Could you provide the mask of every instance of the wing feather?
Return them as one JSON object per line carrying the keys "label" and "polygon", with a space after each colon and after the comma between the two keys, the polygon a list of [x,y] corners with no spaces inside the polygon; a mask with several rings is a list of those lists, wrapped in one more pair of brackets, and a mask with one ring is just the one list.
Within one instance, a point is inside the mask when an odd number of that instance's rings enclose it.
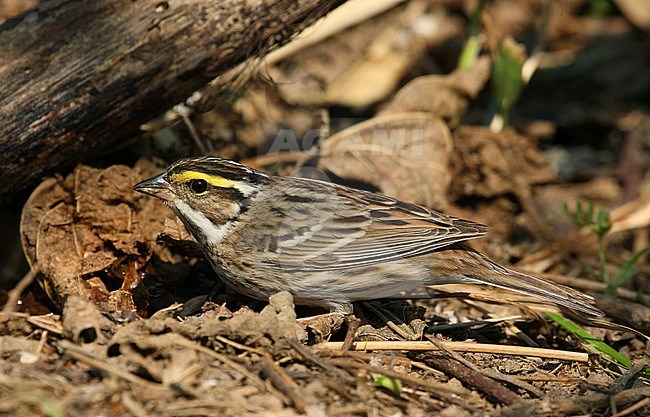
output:
{"label": "wing feather", "polygon": [[[267,253],[265,264],[291,270],[311,272],[341,270],[372,265],[392,260],[407,258],[429,253],[452,244],[483,236],[487,231],[487,227],[481,224],[448,216],[424,207],[401,202],[386,196],[350,189],[333,184],[313,180],[292,178],[291,187],[285,188],[282,195],[273,195],[273,199],[284,198],[288,204],[280,221],[290,222],[295,226],[290,233],[277,237],[277,246]],[[287,228],[274,228],[281,231]]]}

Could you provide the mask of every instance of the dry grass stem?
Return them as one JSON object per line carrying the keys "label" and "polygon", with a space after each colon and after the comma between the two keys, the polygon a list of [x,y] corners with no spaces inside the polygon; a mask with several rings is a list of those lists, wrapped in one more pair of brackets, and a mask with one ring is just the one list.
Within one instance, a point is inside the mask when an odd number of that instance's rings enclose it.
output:
{"label": "dry grass stem", "polygon": [[[574,352],[559,350],[502,345],[469,343],[461,342],[445,342],[444,345],[450,349],[460,352],[526,356],[581,362],[587,362],[589,358],[589,354],[578,352]],[[438,350],[438,348],[429,341],[377,341],[361,342],[354,342],[350,350],[365,351],[392,350],[409,351],[423,351]],[[342,342],[327,342],[314,346],[317,349],[322,349],[339,350],[342,346]]]}

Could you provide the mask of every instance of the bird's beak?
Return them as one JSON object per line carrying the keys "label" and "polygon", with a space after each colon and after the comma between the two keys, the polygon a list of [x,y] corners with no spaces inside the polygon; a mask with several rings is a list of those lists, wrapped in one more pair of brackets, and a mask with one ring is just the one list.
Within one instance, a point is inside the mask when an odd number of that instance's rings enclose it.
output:
{"label": "bird's beak", "polygon": [[166,201],[172,201],[178,198],[172,191],[171,185],[165,178],[165,172],[156,176],[138,183],[132,187],[136,191],[153,196]]}

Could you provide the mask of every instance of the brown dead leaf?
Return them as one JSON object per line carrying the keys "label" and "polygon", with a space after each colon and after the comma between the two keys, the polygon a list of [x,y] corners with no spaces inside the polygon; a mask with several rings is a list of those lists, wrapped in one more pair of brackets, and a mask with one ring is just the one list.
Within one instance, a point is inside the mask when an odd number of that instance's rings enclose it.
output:
{"label": "brown dead leaf", "polygon": [[66,301],[62,316],[62,321],[63,335],[70,340],[76,343],[83,343],[88,344],[96,341],[103,343],[115,332],[116,328],[115,324],[110,320],[102,315],[97,306],[85,299],[75,296],[70,296]]}
{"label": "brown dead leaf", "polygon": [[213,340],[219,336],[257,348],[266,348],[271,352],[280,350],[287,347],[285,340],[290,339],[304,342],[307,336],[306,332],[297,321],[292,297],[288,292],[284,291],[269,297],[269,304],[262,311],[258,313],[246,308],[239,309],[227,320],[211,314],[200,316],[189,316],[182,322],[170,317],[155,318],[134,321],[118,329],[110,342],[111,348],[116,351],[121,346],[134,343],[144,349],[149,341],[148,335],[173,334],[178,334],[193,340]]}
{"label": "brown dead leaf", "polygon": [[614,2],[622,14],[632,23],[641,30],[650,31],[650,0],[614,0]]}
{"label": "brown dead leaf", "polygon": [[447,189],[451,179],[448,164],[453,147],[451,135],[446,124],[438,117],[423,113],[403,113],[382,116],[357,124],[334,135],[322,143],[316,166],[343,178],[372,184],[384,193],[398,199],[424,205],[442,210],[448,205]]}
{"label": "brown dead leaf", "polygon": [[142,315],[148,303],[148,297],[141,280],[143,269],[158,246],[156,239],[164,227],[165,219],[174,215],[157,200],[138,195],[130,188],[138,181],[159,172],[161,167],[147,160],[142,160],[133,168],[117,165],[101,170],[79,165],[67,178],[53,178],[45,181],[35,189],[24,207],[21,222],[21,234],[24,251],[32,268],[37,264],[41,273],[40,281],[50,298],[60,307],[69,295],[79,295],[83,298],[118,309],[137,309]]}
{"label": "brown dead leaf", "polygon": [[277,83],[280,96],[289,103],[296,105],[317,106],[327,104],[335,104],[356,107],[365,107],[390,95],[408,72],[426,53],[431,47],[444,44],[453,38],[462,36],[463,30],[462,21],[425,2],[409,2],[340,33],[281,62],[270,69],[271,78]]}
{"label": "brown dead leaf", "polygon": [[415,78],[398,91],[395,97],[380,114],[407,112],[424,112],[433,114],[441,117],[448,121],[457,120],[468,108],[471,100],[475,99],[491,75],[491,62],[488,56],[484,56],[475,62],[470,68],[455,71],[447,75],[428,75]]}

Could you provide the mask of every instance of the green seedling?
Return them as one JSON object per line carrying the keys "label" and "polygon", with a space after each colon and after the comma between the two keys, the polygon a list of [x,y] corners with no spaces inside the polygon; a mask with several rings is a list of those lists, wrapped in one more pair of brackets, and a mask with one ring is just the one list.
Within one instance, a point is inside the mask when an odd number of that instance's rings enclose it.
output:
{"label": "green seedling", "polygon": [[523,65],[526,60],[526,54],[524,48],[511,37],[507,36],[500,44],[494,60],[492,79],[492,87],[496,108],[496,114],[491,126],[494,130],[501,131],[508,125],[509,115],[510,111],[519,98],[523,89],[524,85],[522,74]]}
{"label": "green seedling", "polygon": [[565,203],[563,207],[565,216],[571,220],[577,225],[583,227],[587,227],[598,237],[598,252],[600,268],[600,276],[602,280],[607,285],[605,292],[607,295],[616,296],[618,288],[638,273],[638,271],[635,265],[638,260],[649,248],[644,248],[632,255],[629,260],[624,263],[618,273],[614,277],[610,277],[606,267],[606,250],[605,240],[608,233],[611,229],[612,225],[608,211],[600,208],[596,214],[594,204],[590,202],[586,209],[579,201],[574,212],[570,212],[569,206]]}
{"label": "green seedling", "polygon": [[569,332],[578,337],[584,342],[586,350],[592,353],[603,353],[613,361],[627,369],[631,368],[631,363],[630,359],[622,355],[616,350],[604,342],[600,340],[572,321],[558,314],[549,312],[546,315]]}
{"label": "green seedling", "polygon": [[[632,363],[630,359],[624,356],[615,349],[597,338],[572,321],[556,313],[547,312],[546,315],[562,327],[583,341],[586,351],[593,353],[602,353],[605,358],[626,369],[631,369]],[[645,377],[650,377],[650,368],[645,367],[639,374]]]}
{"label": "green seedling", "polygon": [[[598,237],[598,250],[600,265],[600,276],[607,285],[605,292],[608,295],[616,296],[618,287],[637,274],[635,264],[641,256],[648,251],[647,247],[633,254],[614,277],[610,278],[606,268],[605,239],[612,227],[609,212],[603,209],[596,211],[593,202],[586,206],[578,202],[573,213],[570,209],[566,202],[563,207],[565,216],[581,227],[588,227]],[[627,369],[631,368],[631,361],[613,348],[597,338],[570,320],[560,315],[546,312],[547,316],[571,333],[583,340],[587,350],[593,352],[600,352],[615,363]],[[650,370],[646,369],[640,373],[646,377],[650,376]]]}
{"label": "green seedling", "polygon": [[402,384],[400,380],[395,378],[384,375],[379,375],[381,376],[376,377],[374,381],[375,385],[386,389],[396,396],[399,396],[402,391]]}
{"label": "green seedling", "polygon": [[589,12],[588,10],[589,15],[599,18],[604,18],[612,14],[614,7],[611,0],[591,0],[589,7]]}
{"label": "green seedling", "polygon": [[457,68],[460,69],[464,69],[469,68],[472,64],[476,62],[480,52],[482,43],[480,35],[481,14],[482,8],[482,2],[479,1],[470,18],[469,35],[468,39],[467,39],[459,57]]}

